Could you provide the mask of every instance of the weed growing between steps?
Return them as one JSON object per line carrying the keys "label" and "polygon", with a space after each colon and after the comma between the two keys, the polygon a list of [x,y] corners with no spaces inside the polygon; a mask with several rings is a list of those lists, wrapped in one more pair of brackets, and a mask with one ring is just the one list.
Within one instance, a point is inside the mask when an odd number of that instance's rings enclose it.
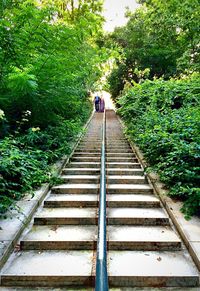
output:
{"label": "weed growing between steps", "polygon": [[188,217],[195,214],[200,214],[200,117],[200,89],[199,87],[200,75],[194,75],[181,80],[172,79],[168,81],[160,79],[153,81],[148,80],[131,88],[125,89],[118,101],[121,107],[119,111],[127,126],[127,133],[135,143],[139,145],[151,167],[159,173],[161,179],[169,189],[169,195],[180,198],[184,201],[182,210]]}
{"label": "weed growing between steps", "polygon": [[84,116],[70,121],[68,120],[63,120],[56,126],[50,126],[45,130],[41,130],[37,127],[29,128],[26,133],[20,133],[20,127],[14,133],[7,136],[0,140],[0,216],[4,216],[4,214],[10,207],[14,207],[16,201],[22,198],[25,192],[31,192],[45,182],[49,182],[51,186],[56,184],[59,180],[51,173],[51,165],[64,155],[68,155],[71,151],[73,142],[81,130],[83,124],[89,116],[91,107],[86,110],[86,111]]}

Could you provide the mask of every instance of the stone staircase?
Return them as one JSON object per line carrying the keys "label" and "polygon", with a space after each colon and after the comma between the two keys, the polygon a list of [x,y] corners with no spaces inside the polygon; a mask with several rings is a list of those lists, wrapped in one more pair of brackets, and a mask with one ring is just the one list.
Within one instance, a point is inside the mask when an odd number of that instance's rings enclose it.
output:
{"label": "stone staircase", "polygon": [[[29,229],[20,240],[21,251],[13,253],[3,270],[1,277],[1,286],[45,287],[66,287],[75,289],[80,287],[84,290],[94,287],[98,225],[98,200],[100,165],[101,130],[103,115],[97,112],[90,123],[87,132],[76,149],[69,164],[62,171],[63,184],[52,188],[43,205],[36,214]],[[182,287],[198,286],[199,278],[198,273],[189,255],[175,231],[165,211],[147,181],[141,166],[122,132],[121,126],[114,111],[107,111],[107,124],[106,128],[107,148],[107,258],[109,281],[109,286],[115,288],[130,287],[163,287],[167,286]]]}

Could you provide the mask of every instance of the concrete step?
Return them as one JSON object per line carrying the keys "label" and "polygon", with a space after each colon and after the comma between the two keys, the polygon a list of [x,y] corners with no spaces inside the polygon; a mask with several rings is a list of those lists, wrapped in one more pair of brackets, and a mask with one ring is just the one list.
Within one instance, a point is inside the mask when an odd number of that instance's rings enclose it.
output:
{"label": "concrete step", "polygon": [[97,226],[93,225],[80,225],[82,226],[70,225],[59,226],[51,225],[46,226],[44,225],[34,225],[31,230],[23,239],[20,243],[21,250],[82,250],[93,250],[96,244],[98,230]]}
{"label": "concrete step", "polygon": [[61,177],[64,181],[66,183],[71,183],[75,184],[75,183],[79,184],[84,183],[82,184],[93,183],[97,183],[95,184],[99,183],[99,181],[100,175],[62,175]]}
{"label": "concrete step", "polygon": [[142,166],[138,163],[130,162],[107,162],[106,164],[108,168],[136,168],[140,169],[141,167]]}
{"label": "concrete step", "polygon": [[81,147],[93,147],[91,148],[96,147],[100,147],[102,142],[95,142],[90,141],[86,142],[80,142],[79,145]]}
{"label": "concrete step", "polygon": [[111,141],[107,142],[109,141],[106,142],[106,147],[121,147],[119,148],[124,147],[128,147],[129,149],[130,146],[128,142],[123,142]]}
{"label": "concrete step", "polygon": [[136,169],[132,168],[133,169],[129,168],[107,168],[107,174],[110,175],[131,175],[129,176],[134,175],[144,175],[144,171],[140,168]]}
{"label": "concrete step", "polygon": [[72,162],[66,166],[69,166],[67,167],[74,168],[78,168],[76,167],[83,168],[100,168],[100,162]]}
{"label": "concrete step", "polygon": [[83,143],[81,142],[79,143],[77,148],[81,148],[92,149],[101,149],[101,145],[102,143],[101,142],[97,143],[91,143],[93,142],[89,143]]}
{"label": "concrete step", "polygon": [[107,190],[109,194],[141,194],[139,193],[146,194],[151,194],[153,193],[153,189],[147,184],[110,184],[107,186]]}
{"label": "concrete step", "polygon": [[88,151],[84,152],[75,151],[74,154],[74,155],[79,156],[83,156],[94,157],[99,156],[100,158],[101,154],[99,151],[98,153],[94,152],[86,152]]}
{"label": "concrete step", "polygon": [[[79,225],[77,224],[84,225],[97,225],[97,210],[94,208],[44,208],[34,219],[34,224],[37,225]],[[107,209],[107,216],[108,224],[113,225],[169,225],[169,220],[164,211],[160,208],[126,208],[111,208]]]}
{"label": "concrete step", "polygon": [[81,152],[87,152],[85,151],[93,153],[97,153],[98,155],[101,154],[101,147],[91,147],[85,146],[87,147],[78,147],[77,150]]}
{"label": "concrete step", "polygon": [[18,252],[16,255],[14,260],[10,266],[5,271],[1,278],[1,282],[3,286],[7,286],[44,287],[66,287],[71,286],[82,287],[87,288],[87,286],[94,286],[94,274],[93,270],[94,256],[94,251],[44,251],[40,252],[36,251],[27,251],[25,252]]}
{"label": "concrete step", "polygon": [[109,225],[107,228],[108,246],[109,250],[154,250],[164,251],[168,250],[181,250],[181,241],[171,228],[172,227],[166,226],[113,226]]}
{"label": "concrete step", "polygon": [[106,160],[108,162],[138,162],[138,159],[135,157],[107,157]]}
{"label": "concrete step", "polygon": [[106,148],[109,153],[110,150],[114,151],[112,150],[117,150],[115,151],[119,150],[125,152],[130,149],[131,149],[130,146],[126,146],[114,145],[107,145]]}
{"label": "concrete step", "polygon": [[102,142],[102,138],[101,137],[95,138],[94,138],[90,136],[86,137],[81,140],[80,141],[79,143],[83,142],[81,143],[89,143],[87,142],[96,143],[101,143]]}
{"label": "concrete step", "polygon": [[98,207],[98,195],[96,194],[58,194],[60,195],[55,194],[51,194],[44,202],[44,207],[52,208],[67,207],[81,207],[79,208],[86,207]]}
{"label": "concrete step", "polygon": [[98,148],[92,149],[94,148],[83,147],[79,147],[79,146],[75,149],[79,152],[87,152],[85,151],[92,153],[96,153],[100,154],[101,152],[101,148],[100,147]]}
{"label": "concrete step", "polygon": [[198,286],[199,277],[195,267],[188,255],[182,252],[158,251],[109,251],[108,256],[108,263],[109,283],[110,287],[173,287],[181,286],[183,287]]}
{"label": "concrete step", "polygon": [[159,199],[154,196],[154,195],[134,194],[110,194],[112,195],[107,194],[107,206],[112,208],[115,207],[128,207],[149,208],[157,208],[161,206]]}
{"label": "concrete step", "polygon": [[118,135],[115,137],[111,137],[108,135],[107,137],[106,135],[106,140],[109,141],[114,141],[112,140],[121,141],[127,141],[127,139],[122,135]]}
{"label": "concrete step", "polygon": [[136,157],[134,153],[125,153],[123,152],[119,153],[121,152],[118,152],[114,153],[106,153],[106,156],[109,157],[131,157],[135,158]]}
{"label": "concrete step", "polygon": [[87,156],[74,156],[70,159],[73,161],[82,162],[100,162],[101,157],[99,156],[101,155],[93,157]]}
{"label": "concrete step", "polygon": [[96,130],[96,132],[92,132],[88,129],[86,130],[88,130],[86,134],[82,137],[82,140],[85,140],[83,139],[88,140],[88,139],[95,140],[99,140],[97,139],[101,140],[101,136],[102,136],[101,132],[97,132]]}
{"label": "concrete step", "polygon": [[77,174],[84,175],[96,175],[100,174],[100,168],[65,168],[62,170],[62,174],[65,175],[73,175]]}
{"label": "concrete step", "polygon": [[97,225],[97,212],[96,208],[44,208],[39,214],[35,216],[34,220],[34,224],[37,225]]}
{"label": "concrete step", "polygon": [[102,139],[101,138],[99,139],[91,139],[89,136],[87,139],[83,139],[78,143],[81,144],[85,144],[83,145],[88,144],[96,144],[100,145],[102,143]]}
{"label": "concrete step", "polygon": [[130,143],[126,140],[121,140],[116,137],[116,139],[114,138],[109,138],[107,135],[106,138],[106,143],[113,144],[115,144],[115,140],[117,144],[122,145],[127,144],[125,145],[130,145]]}
{"label": "concrete step", "polygon": [[[119,157],[121,158],[126,157],[124,158],[129,157],[136,158],[135,154],[133,152],[131,153],[117,152],[114,152],[110,153],[106,153],[106,156],[109,157]],[[85,152],[75,151],[74,154],[76,156],[84,156],[88,157],[86,156],[93,157],[100,156],[101,154],[99,150],[99,152],[93,151],[95,152],[89,152],[86,150]]]}
{"label": "concrete step", "polygon": [[[98,202],[99,198],[98,195],[94,194],[58,194],[60,195],[55,194],[51,194],[44,202],[44,207],[54,208],[63,207],[98,207]],[[107,195],[107,206],[110,207],[136,207],[155,208],[160,207],[160,200],[153,195],[135,194],[113,194],[111,195]]]}
{"label": "concrete step", "polygon": [[119,208],[108,208],[107,211],[107,217],[108,225],[161,225],[169,225],[169,219],[168,217],[162,209],[163,208],[128,208],[122,207],[124,208],[117,207]]}
{"label": "concrete step", "polygon": [[52,193],[55,194],[97,194],[97,193],[99,189],[99,185],[97,184],[63,184],[56,186],[52,187]]}
{"label": "concrete step", "polygon": [[108,175],[107,178],[107,183],[110,184],[146,184],[147,182],[145,176],[133,175]]}
{"label": "concrete step", "polygon": [[131,148],[124,148],[126,149],[122,148],[123,149],[119,148],[109,147],[110,148],[106,148],[106,149],[107,154],[114,153],[122,153],[120,152],[127,153],[133,153],[133,152]]}
{"label": "concrete step", "polygon": [[[97,156],[91,156],[93,157],[87,156],[73,156],[71,159],[71,161],[78,162],[100,162],[101,158],[101,156],[97,154],[95,155]],[[108,162],[136,162],[134,163],[138,162],[138,159],[134,157],[107,157],[106,160]]]}

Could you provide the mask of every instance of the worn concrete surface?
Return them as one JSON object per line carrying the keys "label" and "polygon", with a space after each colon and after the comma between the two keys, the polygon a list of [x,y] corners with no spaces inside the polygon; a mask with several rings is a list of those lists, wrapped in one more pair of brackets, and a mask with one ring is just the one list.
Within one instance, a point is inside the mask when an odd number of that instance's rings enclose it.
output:
{"label": "worn concrete surface", "polygon": [[[148,251],[144,252],[136,251],[109,251],[108,256],[108,268],[109,280],[112,286],[120,286],[124,287],[129,286],[135,287],[146,286],[153,286],[160,286],[159,285],[168,287],[173,286],[194,286],[198,284],[199,280],[199,275],[187,252],[184,255],[183,251],[167,252],[162,252]],[[126,266],[128,261],[128,267]]]}
{"label": "worn concrete surface", "polygon": [[67,285],[76,283],[77,285],[81,284],[89,278],[90,278],[92,273],[92,269],[93,251],[28,251],[24,252],[19,252],[15,254],[15,258],[9,266],[9,261],[5,267],[4,273],[1,278],[2,284],[4,287],[8,284],[16,286],[20,286],[22,284],[27,285],[27,281],[23,281],[28,279],[29,284],[37,284],[43,286],[48,286],[52,287],[62,283],[66,286]]}

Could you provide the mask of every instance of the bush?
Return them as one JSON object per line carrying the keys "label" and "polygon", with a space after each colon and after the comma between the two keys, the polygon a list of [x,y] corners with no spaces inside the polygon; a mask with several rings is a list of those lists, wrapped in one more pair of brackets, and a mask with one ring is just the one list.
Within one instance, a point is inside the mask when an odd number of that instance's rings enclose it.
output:
{"label": "bush", "polygon": [[200,205],[200,144],[199,140],[200,124],[200,115],[199,94],[200,92],[198,76],[193,76],[189,79],[164,81],[163,80],[147,81],[128,90],[119,101],[121,107],[119,111],[128,126],[127,132],[130,136],[140,147],[149,163],[159,174],[162,180],[169,188],[169,194],[183,199],[184,205],[182,209],[187,216],[199,213]]}
{"label": "bush", "polygon": [[0,161],[0,212],[3,213],[14,200],[19,200],[24,192],[29,191],[45,182],[49,179],[49,175],[47,167],[47,153],[37,150],[25,149],[21,151],[20,146],[16,140],[10,138],[6,138],[0,142],[0,153],[1,151]]}
{"label": "bush", "polygon": [[[77,120],[70,121],[64,120],[60,121],[59,126],[54,127],[50,125],[46,130],[42,130],[38,127],[28,129],[26,134],[19,134],[18,130],[15,135],[6,137],[0,141],[0,214],[3,214],[12,205],[23,196],[26,191],[30,192],[45,182],[55,183],[55,180],[50,171],[50,165],[63,155],[70,154],[72,144],[75,138],[80,131],[83,120]],[[86,113],[90,113],[89,109]],[[86,114],[83,119],[85,120]]]}

